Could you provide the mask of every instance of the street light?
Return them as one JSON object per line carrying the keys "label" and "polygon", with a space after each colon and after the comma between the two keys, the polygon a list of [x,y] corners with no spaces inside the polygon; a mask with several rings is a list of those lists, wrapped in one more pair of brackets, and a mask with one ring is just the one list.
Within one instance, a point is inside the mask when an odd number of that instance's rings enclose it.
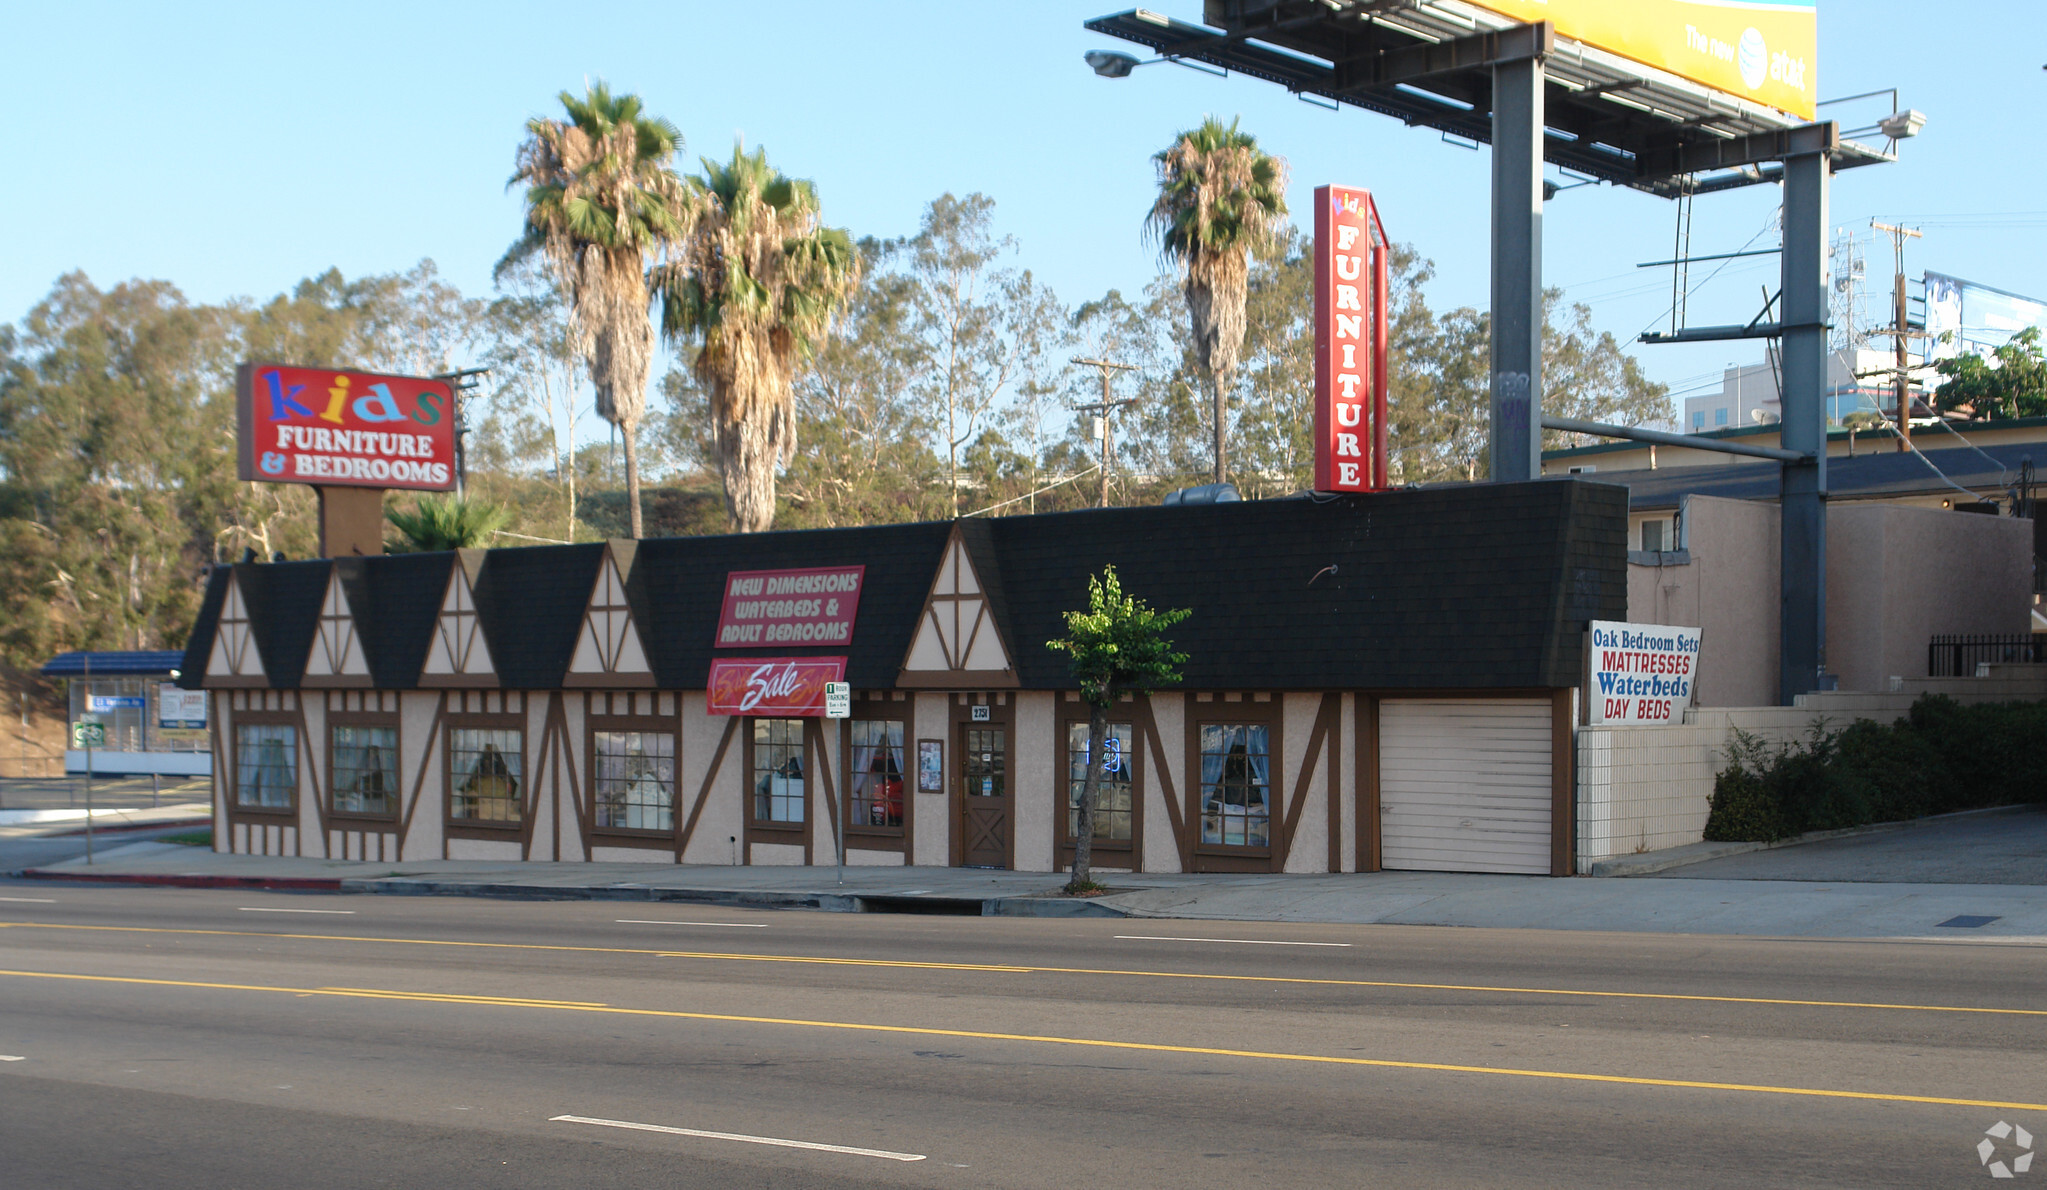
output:
{"label": "street light", "polygon": [[1112,79],[1128,77],[1136,67],[1147,63],[1128,53],[1103,50],[1085,51],[1084,59],[1098,76]]}

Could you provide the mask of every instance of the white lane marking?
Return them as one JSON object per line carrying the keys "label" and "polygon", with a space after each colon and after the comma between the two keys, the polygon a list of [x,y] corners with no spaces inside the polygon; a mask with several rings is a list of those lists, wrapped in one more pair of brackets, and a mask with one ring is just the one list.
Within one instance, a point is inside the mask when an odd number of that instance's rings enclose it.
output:
{"label": "white lane marking", "polygon": [[742,1142],[815,1151],[872,1157],[903,1162],[915,1162],[927,1159],[925,1155],[820,1143],[780,1138],[718,1132],[572,1115],[550,1117],[550,1122],[567,1122],[718,1140]]}
{"label": "white lane marking", "polygon": [[1350,948],[1352,944],[1343,943],[1221,938],[1159,936],[1131,936],[1119,935],[1114,937],[1118,940],[1142,940],[1274,945]]}
{"label": "white lane marking", "polygon": [[732,928],[767,928],[766,923],[740,923],[660,920],[650,919],[615,919],[615,924],[651,924]]}
{"label": "white lane marking", "polygon": [[7,1055],[0,1055],[0,1061],[11,1062],[17,1062],[26,1060],[25,1056]]}
{"label": "white lane marking", "polygon": [[356,911],[346,910],[255,907],[238,907],[238,911],[254,912],[303,913],[310,914],[353,915]]}
{"label": "white lane marking", "polygon": [[0,901],[20,903],[56,903],[55,899],[49,898],[7,897],[0,897]]}

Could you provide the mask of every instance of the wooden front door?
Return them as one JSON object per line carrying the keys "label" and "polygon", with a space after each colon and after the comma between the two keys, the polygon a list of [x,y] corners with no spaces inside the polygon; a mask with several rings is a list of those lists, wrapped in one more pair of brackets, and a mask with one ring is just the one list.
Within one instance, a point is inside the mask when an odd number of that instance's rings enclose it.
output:
{"label": "wooden front door", "polygon": [[963,836],[963,864],[970,867],[1009,868],[1011,861],[1009,848],[1011,807],[1006,770],[1006,729],[1001,726],[968,724],[961,727],[960,799]]}

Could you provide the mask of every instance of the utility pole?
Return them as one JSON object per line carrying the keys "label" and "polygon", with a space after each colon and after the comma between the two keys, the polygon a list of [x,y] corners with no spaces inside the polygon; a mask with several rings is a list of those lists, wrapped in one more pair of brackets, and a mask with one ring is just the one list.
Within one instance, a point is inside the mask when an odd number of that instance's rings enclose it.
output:
{"label": "utility pole", "polygon": [[1903,252],[1906,239],[1922,237],[1922,231],[1887,224],[1872,220],[1871,226],[1890,235],[1893,240],[1895,259],[1894,294],[1894,323],[1889,333],[1894,337],[1895,389],[1899,437],[1896,449],[1901,452],[1910,450],[1910,384],[1908,364],[1908,306]]}
{"label": "utility pole", "polygon": [[1074,412],[1097,415],[1099,426],[1100,463],[1098,469],[1098,507],[1108,508],[1108,481],[1110,457],[1112,449],[1111,417],[1115,408],[1136,403],[1134,398],[1116,400],[1111,397],[1112,376],[1115,372],[1135,370],[1135,366],[1105,360],[1073,357],[1069,363],[1099,368],[1102,387],[1102,399],[1096,404],[1073,406]]}

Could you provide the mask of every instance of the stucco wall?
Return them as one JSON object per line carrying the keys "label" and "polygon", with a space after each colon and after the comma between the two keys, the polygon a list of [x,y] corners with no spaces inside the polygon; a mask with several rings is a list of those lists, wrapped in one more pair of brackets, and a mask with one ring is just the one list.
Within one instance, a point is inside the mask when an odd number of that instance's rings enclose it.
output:
{"label": "stucco wall", "polygon": [[1927,677],[1927,644],[1933,634],[2028,633],[2032,572],[2032,524],[2026,520],[1893,505],[1861,504],[1831,506],[1828,518],[1828,667],[1840,677],[1841,690],[1886,691],[1890,677]]}
{"label": "stucco wall", "polygon": [[[2031,526],[2027,521],[1889,504],[1836,504],[1828,507],[1827,663],[1844,691],[1883,692],[1892,677],[1925,678],[1928,639],[1944,633],[2021,633],[2028,630],[2032,556]],[[1768,706],[1777,699],[1779,652],[1779,510],[1775,504],[1690,496],[1685,501],[1679,551],[1662,554],[1663,565],[1629,564],[1629,618],[1636,622],[1696,626],[1703,632],[1696,704],[1701,707]]]}

